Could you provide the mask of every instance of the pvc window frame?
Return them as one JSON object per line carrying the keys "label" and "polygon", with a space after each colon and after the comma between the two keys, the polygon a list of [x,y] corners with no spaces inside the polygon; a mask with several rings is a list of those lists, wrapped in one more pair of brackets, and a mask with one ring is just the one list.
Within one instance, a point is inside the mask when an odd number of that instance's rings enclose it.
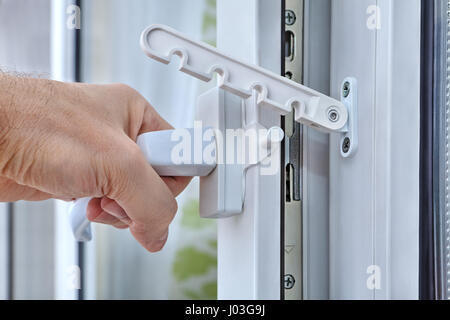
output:
{"label": "pvc window frame", "polygon": [[419,189],[420,121],[420,66],[421,0],[343,0],[332,2],[331,94],[337,96],[340,91],[340,80],[349,74],[359,80],[359,126],[360,149],[353,159],[342,159],[339,155],[339,142],[332,136],[330,140],[330,299],[419,299]]}

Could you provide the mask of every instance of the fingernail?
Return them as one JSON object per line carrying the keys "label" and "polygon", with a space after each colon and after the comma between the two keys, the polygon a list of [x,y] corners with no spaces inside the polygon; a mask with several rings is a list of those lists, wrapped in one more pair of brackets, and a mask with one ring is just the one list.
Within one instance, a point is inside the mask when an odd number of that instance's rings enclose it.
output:
{"label": "fingernail", "polygon": [[122,217],[124,218],[119,218],[120,221],[129,226],[132,224],[132,220],[128,217]]}
{"label": "fingernail", "polygon": [[162,250],[165,246],[168,239],[168,232],[166,235],[158,240],[151,242],[149,251],[152,252],[158,252]]}

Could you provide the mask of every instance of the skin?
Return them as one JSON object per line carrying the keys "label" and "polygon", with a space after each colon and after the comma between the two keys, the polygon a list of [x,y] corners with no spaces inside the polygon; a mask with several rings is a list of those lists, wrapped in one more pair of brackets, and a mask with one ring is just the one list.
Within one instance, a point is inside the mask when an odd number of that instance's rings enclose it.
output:
{"label": "skin", "polygon": [[167,130],[172,128],[138,92],[122,84],[96,85],[64,83],[47,80],[16,77],[0,73],[0,202],[11,202],[20,200],[35,201],[54,199],[70,200],[86,197],[95,197],[88,205],[87,218],[93,222],[107,224],[122,229],[129,228],[136,240],[150,252],[159,252],[167,242],[169,225],[177,212],[176,196],[183,191],[191,178],[160,177],[147,162],[136,143],[137,136],[145,132]]}

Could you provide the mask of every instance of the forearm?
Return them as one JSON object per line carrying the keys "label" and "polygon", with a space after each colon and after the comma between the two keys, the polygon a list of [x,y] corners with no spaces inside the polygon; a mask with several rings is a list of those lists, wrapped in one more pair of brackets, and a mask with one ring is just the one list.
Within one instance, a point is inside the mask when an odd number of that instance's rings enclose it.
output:
{"label": "forearm", "polygon": [[12,92],[15,85],[15,79],[12,77],[0,72],[0,145],[8,131],[10,126],[11,126],[9,118],[9,114],[7,111],[12,109],[12,103],[14,99]]}
{"label": "forearm", "polygon": [[7,162],[10,160],[12,150],[12,145],[11,136],[13,129],[18,127],[18,123],[15,119],[19,113],[18,102],[18,96],[17,92],[18,88],[18,78],[2,73],[0,73],[0,176],[4,176],[3,172]]}

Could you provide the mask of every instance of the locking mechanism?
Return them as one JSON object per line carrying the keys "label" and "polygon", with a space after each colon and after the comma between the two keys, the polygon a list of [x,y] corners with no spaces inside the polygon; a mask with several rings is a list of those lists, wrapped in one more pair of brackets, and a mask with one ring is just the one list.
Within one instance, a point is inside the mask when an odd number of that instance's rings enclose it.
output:
{"label": "locking mechanism", "polygon": [[[357,148],[356,112],[357,90],[356,80],[352,78],[345,79],[341,102],[255,65],[248,64],[222,53],[212,46],[191,40],[170,27],[159,25],[152,25],[143,32],[141,38],[141,47],[148,57],[168,65],[174,55],[180,58],[179,70],[206,82],[213,80],[214,74],[218,75],[216,88],[199,97],[197,108],[197,121],[194,129],[181,129],[157,133],[147,133],[138,138],[138,144],[149,162],[160,176],[201,176],[200,197],[200,215],[206,218],[225,218],[242,213],[245,199],[246,171],[257,166],[263,174],[271,174],[271,164],[280,162],[280,158],[273,158],[280,154],[279,147],[285,135],[280,128],[264,128],[259,119],[259,109],[269,108],[284,116],[294,111],[295,121],[329,133],[336,133],[342,135],[342,156],[348,157],[354,154]],[[89,197],[75,202],[71,210],[71,224],[76,238],[80,241],[87,241],[91,239],[90,225],[85,215]]]}

